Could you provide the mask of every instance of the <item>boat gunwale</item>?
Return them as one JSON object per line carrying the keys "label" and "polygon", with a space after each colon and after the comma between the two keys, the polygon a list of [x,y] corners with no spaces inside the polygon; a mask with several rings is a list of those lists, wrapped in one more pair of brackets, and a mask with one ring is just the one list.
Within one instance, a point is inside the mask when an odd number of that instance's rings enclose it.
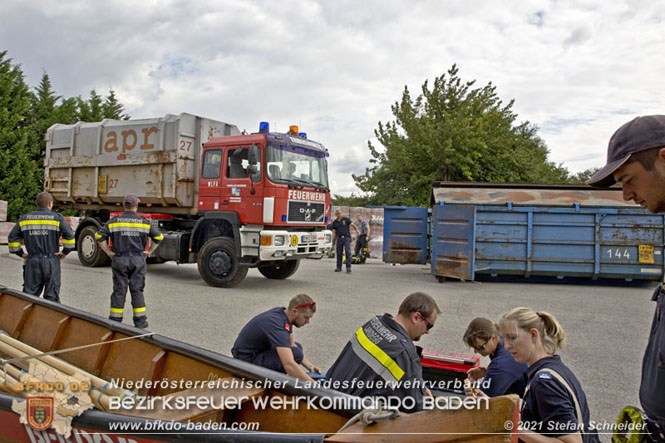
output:
{"label": "boat gunwale", "polygon": [[[174,352],[219,369],[229,372],[233,376],[258,381],[278,381],[281,387],[277,388],[273,386],[266,388],[266,392],[271,391],[296,396],[314,397],[317,404],[321,397],[346,399],[353,398],[351,395],[323,387],[310,387],[304,382],[293,377],[212,351],[174,339],[169,338],[154,332],[151,336],[140,337],[136,339],[161,348],[165,351]],[[117,332],[129,336],[135,336],[144,334],[148,331],[124,324],[87,312],[75,308],[18,291],[0,284],[0,294],[7,294],[57,311],[107,328],[113,332]],[[348,419],[362,411],[362,409],[326,407],[327,410]],[[348,401],[333,402],[333,404],[354,404]]]}

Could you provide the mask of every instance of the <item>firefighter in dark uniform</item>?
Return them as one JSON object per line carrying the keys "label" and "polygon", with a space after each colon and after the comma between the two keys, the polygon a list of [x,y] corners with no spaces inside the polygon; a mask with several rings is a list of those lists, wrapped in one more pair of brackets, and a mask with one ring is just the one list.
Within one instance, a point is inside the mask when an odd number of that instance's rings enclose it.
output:
{"label": "firefighter in dark uniform", "polygon": [[[9,251],[17,255],[25,260],[23,291],[29,294],[39,296],[44,290],[44,299],[59,302],[59,293],[61,282],[61,269],[60,262],[67,254],[75,249],[75,241],[73,232],[62,215],[51,210],[53,205],[53,198],[49,192],[42,192],[37,195],[36,202],[38,209],[20,217],[8,236]],[[59,252],[59,240],[62,235],[63,250]],[[21,239],[23,239],[27,251],[26,255],[21,246]]]}
{"label": "firefighter in dark uniform", "polygon": [[[331,224],[331,229],[334,234],[334,242],[336,245],[336,267],[335,272],[341,272],[343,260],[346,265],[346,272],[351,274],[351,262],[352,262],[350,245],[351,241],[350,228],[352,226],[352,221],[347,217],[342,217],[340,209],[336,209],[335,212],[336,217]],[[343,252],[345,258],[343,258]]]}
{"label": "firefighter in dark uniform", "polygon": [[298,294],[291,299],[287,308],[277,307],[260,314],[251,319],[241,330],[232,349],[232,354],[235,358],[293,376],[309,382],[315,381],[299,366],[303,366],[310,372],[320,372],[319,368],[315,366],[306,358],[301,343],[295,342],[292,334],[294,326],[298,328],[307,325],[316,311],[316,303],[306,294]]}
{"label": "firefighter in dark uniform", "polygon": [[357,330],[326,375],[331,388],[353,395],[364,397],[370,396],[387,399],[400,398],[400,404],[391,404],[406,412],[415,412],[423,409],[425,396],[431,396],[431,392],[425,385],[419,353],[413,341],[417,341],[433,327],[440,311],[434,299],[427,294],[419,292],[408,295],[400,305],[398,315],[394,318],[389,314],[375,317]]}
{"label": "firefighter in dark uniform", "polygon": [[[665,115],[651,115],[638,117],[622,125],[612,136],[608,145],[606,166],[596,173],[587,183],[595,188],[607,188],[620,181],[623,189],[623,198],[641,205],[653,213],[665,213]],[[639,394],[641,404],[647,417],[646,423],[653,441],[665,442],[665,292],[660,285],[650,299],[656,303],[648,342],[643,359]]]}
{"label": "firefighter in dark uniform", "polygon": [[[125,302],[128,285],[130,291],[133,310],[133,320],[135,326],[144,329],[148,327],[144,295],[145,277],[147,268],[146,259],[158,246],[163,236],[148,220],[140,216],[136,212],[138,208],[139,200],[135,195],[129,194],[123,198],[124,213],[109,220],[95,235],[101,248],[112,259],[113,292],[111,296],[110,319],[115,321],[122,322]],[[152,240],[150,248],[145,250],[149,236]],[[111,246],[107,243],[110,238]]]}
{"label": "firefighter in dark uniform", "polygon": [[504,314],[499,323],[500,332],[504,339],[505,348],[509,351],[516,361],[526,363],[528,367],[526,371],[527,384],[521,406],[520,417],[521,428],[518,432],[519,441],[529,442],[542,441],[542,435],[569,442],[578,441],[588,443],[600,442],[596,431],[591,425],[589,409],[585,393],[575,375],[562,361],[559,355],[554,354],[566,345],[566,335],[556,318],[546,312],[537,312],[532,309],[523,307],[514,309]]}

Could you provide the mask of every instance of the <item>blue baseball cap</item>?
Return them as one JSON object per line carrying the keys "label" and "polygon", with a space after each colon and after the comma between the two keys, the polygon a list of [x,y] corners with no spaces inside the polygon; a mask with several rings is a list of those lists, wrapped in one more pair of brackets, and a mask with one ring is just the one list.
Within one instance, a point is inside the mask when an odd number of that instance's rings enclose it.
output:
{"label": "blue baseball cap", "polygon": [[591,186],[597,188],[606,188],[615,184],[614,173],[617,169],[627,162],[632,154],[653,148],[665,147],[665,115],[650,115],[637,117],[621,126],[611,137],[608,145],[607,158],[607,164],[586,182]]}

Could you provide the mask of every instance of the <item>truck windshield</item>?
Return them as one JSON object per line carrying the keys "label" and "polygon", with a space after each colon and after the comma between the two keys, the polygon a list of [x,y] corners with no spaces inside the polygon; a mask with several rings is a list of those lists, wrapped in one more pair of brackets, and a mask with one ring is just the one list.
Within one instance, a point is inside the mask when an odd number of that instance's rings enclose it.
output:
{"label": "truck windshield", "polygon": [[329,189],[327,171],[327,162],[326,158],[322,156],[318,156],[314,153],[311,155],[301,152],[295,152],[273,146],[268,144],[266,149],[267,175],[270,180],[277,183],[298,184],[296,185],[319,187]]}

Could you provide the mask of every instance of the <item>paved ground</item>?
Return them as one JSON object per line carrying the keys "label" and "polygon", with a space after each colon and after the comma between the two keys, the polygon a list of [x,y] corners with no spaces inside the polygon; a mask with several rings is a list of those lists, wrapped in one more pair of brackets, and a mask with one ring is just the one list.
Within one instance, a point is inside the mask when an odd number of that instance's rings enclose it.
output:
{"label": "paved ground", "polygon": [[[161,264],[149,266],[146,288],[148,316],[152,331],[228,355],[239,329],[254,315],[274,306],[284,306],[294,294],[306,291],[317,301],[318,311],[310,325],[295,332],[297,340],[303,344],[309,359],[324,369],[329,367],[353,332],[372,315],[387,312],[395,313],[402,299],[412,291],[424,291],[435,297],[443,311],[434,329],[420,342],[424,346],[452,351],[469,352],[461,338],[469,321],[478,315],[495,319],[514,306],[527,306],[554,314],[567,332],[569,345],[560,355],[578,376],[587,394],[591,407],[592,421],[613,421],[624,404],[637,405],[641,363],[654,307],[649,300],[653,284],[625,286],[618,282],[603,284],[522,283],[508,282],[438,282],[429,273],[429,268],[415,265],[391,266],[376,260],[353,267],[353,274],[333,273],[334,263],[331,259],[301,261],[301,268],[291,279],[279,281],[266,279],[255,270],[250,270],[246,280],[233,290],[208,287],[199,277],[196,265]],[[103,316],[108,315],[111,286],[110,268],[84,268],[73,253],[63,261],[62,303]],[[22,287],[21,260],[4,252],[0,256],[0,284],[18,289]]]}

